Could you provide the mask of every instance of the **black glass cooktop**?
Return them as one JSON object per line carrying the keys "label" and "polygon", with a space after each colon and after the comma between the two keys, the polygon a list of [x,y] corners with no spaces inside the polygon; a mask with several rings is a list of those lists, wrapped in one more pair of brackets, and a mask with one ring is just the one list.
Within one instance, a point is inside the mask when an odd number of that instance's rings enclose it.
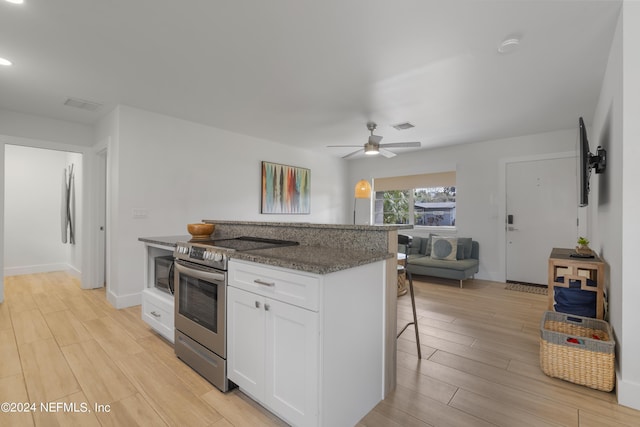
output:
{"label": "black glass cooktop", "polygon": [[292,241],[242,236],[242,237],[226,239],[206,240],[191,240],[190,243],[194,243],[236,251],[245,251],[278,247],[298,245],[298,242]]}

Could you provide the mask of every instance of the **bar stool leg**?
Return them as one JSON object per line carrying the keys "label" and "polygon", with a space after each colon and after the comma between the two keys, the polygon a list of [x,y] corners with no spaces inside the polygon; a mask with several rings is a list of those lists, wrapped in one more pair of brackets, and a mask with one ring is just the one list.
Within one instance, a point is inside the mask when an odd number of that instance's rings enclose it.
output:
{"label": "bar stool leg", "polygon": [[420,343],[418,325],[415,301],[414,291],[411,272],[407,271],[406,270],[406,274],[409,281],[409,289],[412,307],[413,317],[413,321],[406,324],[403,328],[397,335],[398,338],[406,329],[409,325],[414,325],[416,341],[417,348],[418,358],[421,359],[421,347]]}
{"label": "bar stool leg", "polygon": [[415,332],[416,341],[417,347],[418,358],[421,359],[421,348],[419,336],[418,323],[417,318],[415,301],[414,290],[411,273],[407,270],[407,276],[409,280],[410,288],[410,294],[412,306],[413,314],[413,321]]}

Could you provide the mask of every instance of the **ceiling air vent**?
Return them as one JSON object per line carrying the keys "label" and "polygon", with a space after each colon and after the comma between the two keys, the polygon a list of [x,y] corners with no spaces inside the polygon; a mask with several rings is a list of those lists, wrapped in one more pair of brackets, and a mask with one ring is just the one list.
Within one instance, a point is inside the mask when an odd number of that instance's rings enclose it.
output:
{"label": "ceiling air vent", "polygon": [[64,105],[71,107],[82,109],[90,111],[96,111],[102,107],[103,105],[99,103],[80,99],[76,98],[68,98],[64,103]]}
{"label": "ceiling air vent", "polygon": [[401,123],[391,126],[397,130],[404,130],[409,129],[415,127],[414,125],[408,122],[403,122],[405,123]]}

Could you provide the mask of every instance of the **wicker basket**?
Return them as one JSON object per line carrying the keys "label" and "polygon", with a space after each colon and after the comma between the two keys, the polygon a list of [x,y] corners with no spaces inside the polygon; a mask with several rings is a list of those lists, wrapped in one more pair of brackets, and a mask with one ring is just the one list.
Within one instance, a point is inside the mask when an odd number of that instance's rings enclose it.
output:
{"label": "wicker basket", "polygon": [[603,391],[610,391],[614,388],[615,378],[614,354],[615,344],[610,327],[606,321],[562,313],[548,311],[544,314],[541,324],[540,351],[540,362],[542,370],[547,375]]}

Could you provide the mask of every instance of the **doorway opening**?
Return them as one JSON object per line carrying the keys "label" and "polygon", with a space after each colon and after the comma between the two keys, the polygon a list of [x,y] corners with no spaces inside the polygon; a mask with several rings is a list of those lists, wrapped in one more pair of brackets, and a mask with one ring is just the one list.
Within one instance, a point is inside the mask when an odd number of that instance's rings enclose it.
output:
{"label": "doorway opening", "polygon": [[4,275],[8,276],[64,270],[77,277],[81,274],[82,251],[79,242],[83,219],[82,205],[83,199],[83,153],[16,145],[4,144]]}

